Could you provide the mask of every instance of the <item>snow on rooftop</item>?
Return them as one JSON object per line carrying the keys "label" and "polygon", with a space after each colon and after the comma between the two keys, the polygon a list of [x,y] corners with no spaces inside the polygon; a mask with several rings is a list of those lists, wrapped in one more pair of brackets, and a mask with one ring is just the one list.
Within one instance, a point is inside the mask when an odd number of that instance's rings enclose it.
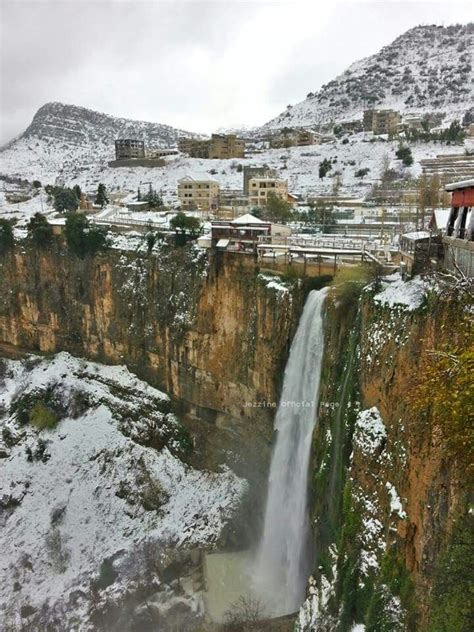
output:
{"label": "snow on rooftop", "polygon": [[466,180],[453,183],[450,183],[445,186],[445,190],[448,191],[453,191],[455,190],[467,188],[474,187],[474,178],[472,179],[468,179]]}
{"label": "snow on rooftop", "polygon": [[251,214],[247,213],[237,218],[232,221],[233,224],[264,224],[265,222]]}

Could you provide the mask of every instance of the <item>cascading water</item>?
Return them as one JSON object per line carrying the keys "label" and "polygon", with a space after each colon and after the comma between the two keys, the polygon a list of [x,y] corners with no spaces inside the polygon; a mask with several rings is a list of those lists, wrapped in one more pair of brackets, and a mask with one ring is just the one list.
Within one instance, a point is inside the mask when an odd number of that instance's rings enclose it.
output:
{"label": "cascading water", "polygon": [[309,524],[307,508],[307,484],[312,434],[316,422],[324,341],[323,328],[323,306],[326,293],[324,289],[309,294],[293,341],[285,371],[281,397],[275,420],[277,436],[271,463],[264,527],[254,571],[254,589],[264,603],[268,617],[296,611],[302,602],[309,571],[308,563],[309,543]]}

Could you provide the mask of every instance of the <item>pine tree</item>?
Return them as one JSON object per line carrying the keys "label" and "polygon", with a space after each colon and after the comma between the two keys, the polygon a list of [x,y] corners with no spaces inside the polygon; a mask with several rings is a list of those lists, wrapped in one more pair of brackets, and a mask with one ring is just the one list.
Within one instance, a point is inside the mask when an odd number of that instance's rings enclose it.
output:
{"label": "pine tree", "polygon": [[96,204],[100,205],[102,209],[103,208],[108,204],[109,200],[107,194],[105,185],[103,183],[99,183],[96,198]]}

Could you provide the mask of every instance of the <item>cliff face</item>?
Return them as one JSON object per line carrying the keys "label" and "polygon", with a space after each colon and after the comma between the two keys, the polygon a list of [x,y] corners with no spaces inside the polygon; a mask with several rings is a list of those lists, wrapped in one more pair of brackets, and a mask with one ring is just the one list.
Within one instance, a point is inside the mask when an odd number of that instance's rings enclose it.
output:
{"label": "cliff face", "polygon": [[102,256],[82,260],[56,248],[39,252],[24,246],[0,258],[0,342],[20,349],[53,353],[61,350],[106,363],[125,364],[135,373],[171,395],[187,413],[191,431],[196,430],[196,441],[206,465],[213,465],[220,457],[215,453],[242,442],[266,444],[271,433],[273,409],[263,404],[277,401],[280,380],[293,330],[302,304],[302,293],[295,284],[289,289],[259,274],[254,262],[243,258],[221,258],[208,261],[206,253],[192,247],[176,249],[163,246],[157,254],[150,255],[112,250]]}
{"label": "cliff face", "polygon": [[[366,293],[359,308],[350,310],[329,300],[325,372],[321,398],[320,422],[314,441],[312,518],[315,526],[316,563],[308,598],[300,614],[300,630],[345,631],[357,623],[365,623],[367,632],[401,630],[468,630],[468,614],[458,614],[467,595],[463,585],[463,575],[472,557],[472,539],[463,539],[465,563],[457,559],[455,573],[451,559],[459,547],[459,533],[467,530],[469,483],[462,440],[455,436],[454,419],[443,418],[432,402],[427,406],[420,394],[429,382],[428,397],[432,397],[430,389],[440,388],[433,376],[434,359],[450,350],[454,358],[461,344],[472,347],[472,334],[465,336],[470,326],[465,295],[440,296],[438,291],[426,284],[418,301],[398,304],[386,299],[390,289],[377,295]],[[443,376],[447,383],[447,392],[458,398],[459,377],[448,371]],[[411,292],[416,283],[411,282],[400,290]],[[435,604],[444,599],[441,609]]]}

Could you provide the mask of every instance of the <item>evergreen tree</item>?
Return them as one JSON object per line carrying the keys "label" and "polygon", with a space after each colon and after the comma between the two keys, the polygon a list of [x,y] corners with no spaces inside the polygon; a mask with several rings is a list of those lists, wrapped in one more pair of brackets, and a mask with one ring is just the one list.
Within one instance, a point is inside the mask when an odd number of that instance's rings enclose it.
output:
{"label": "evergreen tree", "polygon": [[104,227],[95,226],[90,224],[89,220],[83,214],[72,214],[67,217],[65,228],[65,235],[68,248],[75,254],[82,258],[88,255],[94,255],[108,246],[107,231]]}
{"label": "evergreen tree", "polygon": [[404,166],[408,167],[412,165],[414,163],[410,147],[405,146],[401,146],[396,152],[396,157],[401,160]]}
{"label": "evergreen tree", "polygon": [[13,248],[14,244],[14,237],[12,224],[10,221],[0,217],[0,255]]}
{"label": "evergreen tree", "polygon": [[319,168],[319,178],[324,178],[328,172],[332,167],[332,163],[328,159],[325,159],[320,163]]}
{"label": "evergreen tree", "polygon": [[172,218],[170,222],[170,226],[178,232],[187,233],[194,235],[197,233],[200,227],[200,222],[198,218],[193,216],[187,215],[183,212],[179,212],[176,216]]}
{"label": "evergreen tree", "polygon": [[148,193],[143,197],[144,201],[148,202],[150,208],[155,209],[159,208],[163,206],[163,202],[161,196],[154,190],[150,184]]}
{"label": "evergreen tree", "polygon": [[73,190],[66,188],[54,187],[51,192],[53,196],[54,200],[53,204],[56,211],[60,213],[67,212],[73,212],[77,210],[79,204],[79,200]]}
{"label": "evergreen tree", "polygon": [[72,189],[78,200],[80,202],[82,194],[82,192],[80,186],[77,184],[75,184]]}
{"label": "evergreen tree", "polygon": [[28,236],[36,247],[46,247],[51,243],[53,236],[53,230],[51,226],[44,215],[40,213],[36,213],[29,221],[27,226]]}
{"label": "evergreen tree", "polygon": [[101,182],[98,186],[98,188],[95,202],[103,208],[108,204],[109,200],[107,194],[105,185]]}

